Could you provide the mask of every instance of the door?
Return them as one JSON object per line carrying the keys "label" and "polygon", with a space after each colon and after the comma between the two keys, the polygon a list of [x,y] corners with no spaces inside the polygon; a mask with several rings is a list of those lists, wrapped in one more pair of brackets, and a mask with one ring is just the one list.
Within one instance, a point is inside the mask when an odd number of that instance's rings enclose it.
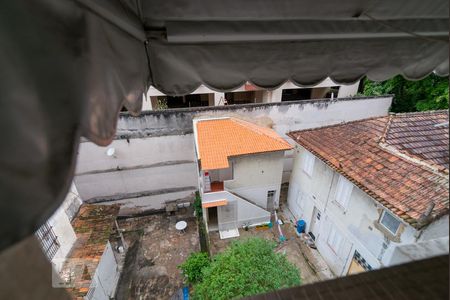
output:
{"label": "door", "polygon": [[363,272],[372,270],[372,267],[359,252],[355,250],[353,257],[348,270],[347,275],[356,274]]}
{"label": "door", "polygon": [[267,206],[266,206],[268,211],[271,212],[273,211],[274,207],[274,200],[276,192],[275,190],[269,190],[267,194]]}
{"label": "door", "polygon": [[208,208],[208,227],[209,231],[213,231],[218,229],[218,216],[217,207],[212,207]]}
{"label": "door", "polygon": [[364,272],[366,270],[354,259],[352,259],[347,275],[356,274]]}
{"label": "door", "polygon": [[316,236],[317,237],[319,232],[319,228],[321,216],[321,212],[315,207],[314,206],[313,213],[311,220],[309,235],[314,239],[312,240],[316,240]]}

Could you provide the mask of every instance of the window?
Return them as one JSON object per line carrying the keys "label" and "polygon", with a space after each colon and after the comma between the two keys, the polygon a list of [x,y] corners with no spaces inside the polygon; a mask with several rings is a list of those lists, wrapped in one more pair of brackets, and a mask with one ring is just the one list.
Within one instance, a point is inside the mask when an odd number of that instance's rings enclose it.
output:
{"label": "window", "polygon": [[302,166],[303,164],[303,171],[308,175],[311,177],[313,173],[315,159],[314,155],[308,152],[305,152],[303,155]]}
{"label": "window", "polygon": [[396,235],[399,227],[401,223],[398,219],[388,212],[386,211],[384,211],[380,219],[380,223],[394,235]]}
{"label": "window", "polygon": [[345,178],[342,176],[340,176],[337,187],[335,199],[338,204],[345,209],[348,207],[348,203],[353,189],[353,184]]}
{"label": "window", "polygon": [[78,200],[77,198],[73,198],[71,202],[70,201],[70,205],[66,208],[65,213],[71,222],[77,213],[79,209],[79,205]]}
{"label": "window", "polygon": [[330,230],[330,232],[327,241],[328,244],[335,253],[338,253],[340,247],[342,242],[342,236],[333,225]]}
{"label": "window", "polygon": [[52,227],[47,223],[45,223],[37,230],[36,235],[41,245],[44,252],[50,261],[53,258],[60,247],[60,245],[55,234],[54,233]]}

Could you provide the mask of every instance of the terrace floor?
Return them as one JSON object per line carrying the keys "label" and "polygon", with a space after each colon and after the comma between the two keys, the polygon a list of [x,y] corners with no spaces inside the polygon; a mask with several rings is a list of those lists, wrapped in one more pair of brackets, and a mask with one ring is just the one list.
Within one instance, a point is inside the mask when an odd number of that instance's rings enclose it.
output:
{"label": "terrace floor", "polygon": [[[119,220],[119,226],[123,231],[124,237],[129,247],[116,295],[116,299],[169,299],[183,287],[183,278],[177,266],[184,262],[191,252],[196,252],[200,250],[197,226],[193,214],[192,209],[188,208],[185,212],[170,216],[161,213],[142,217]],[[175,223],[180,220],[185,220],[188,225],[185,233],[180,234],[175,228]]]}

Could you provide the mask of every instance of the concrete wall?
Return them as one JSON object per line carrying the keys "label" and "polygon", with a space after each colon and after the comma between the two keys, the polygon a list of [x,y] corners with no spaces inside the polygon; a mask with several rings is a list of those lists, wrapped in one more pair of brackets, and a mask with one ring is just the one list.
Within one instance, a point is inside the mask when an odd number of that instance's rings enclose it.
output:
{"label": "concrete wall", "polygon": [[51,226],[60,246],[58,250],[52,259],[52,263],[56,271],[59,272],[61,269],[65,259],[70,252],[77,239],[76,235],[71,224],[70,216],[69,216],[67,211],[69,207],[77,212],[81,204],[81,200],[76,193],[76,189],[74,185],[72,185],[71,189],[65,200],[58,209],[47,222]]}
{"label": "concrete wall", "polygon": [[[313,172],[311,177],[302,170],[302,157],[307,151],[298,145],[295,151],[296,155],[288,193],[288,207],[296,218],[305,220],[307,224],[307,231],[310,231],[313,218],[314,206],[321,214],[321,218],[314,227],[316,233],[316,246],[335,274],[340,275],[345,275],[356,249],[373,269],[394,264],[395,258],[396,247],[416,243],[419,233],[411,226],[403,222],[396,237],[386,233],[378,222],[384,207],[354,185],[350,198],[347,209],[342,208],[335,200],[336,188],[340,175],[334,171],[316,157]],[[333,251],[327,241],[332,227],[337,229],[344,239],[338,252]],[[448,229],[444,230],[445,220],[442,224],[430,225],[430,229],[424,234],[425,238],[448,236]]]}
{"label": "concrete wall", "polygon": [[[165,201],[192,197],[192,193],[197,189],[197,167],[195,161],[192,120],[197,117],[210,117],[233,116],[262,125],[270,126],[279,134],[292,143],[285,135],[288,131],[310,128],[377,116],[382,116],[387,114],[392,101],[392,97],[371,97],[367,98],[357,98],[316,100],[195,108],[145,112],[139,117],[133,117],[127,114],[121,114],[118,119],[116,140],[108,147],[100,147],[84,140],[80,146],[75,181],[81,197],[89,202],[122,203],[125,210],[138,211],[163,207]],[[283,163],[283,182],[288,182],[292,166],[292,151],[287,151]],[[107,157],[106,152],[109,147],[115,148],[114,157]]]}
{"label": "concrete wall", "polygon": [[90,289],[96,288],[90,299],[101,300],[108,300],[113,298],[114,296],[120,273],[114,255],[111,245],[108,241],[103,254],[98,265],[92,280]]}
{"label": "concrete wall", "polygon": [[225,181],[225,188],[255,203],[262,208],[267,208],[267,193],[272,190],[276,191],[274,198],[274,207],[278,207],[283,170],[283,164],[284,152],[282,151],[264,154],[248,155],[230,158],[230,161],[233,165],[233,172],[234,176],[232,180]]}
{"label": "concrete wall", "polygon": [[[218,229],[223,230],[233,229],[244,226],[250,226],[263,223],[267,223],[270,221],[271,213],[227,191],[222,191],[220,192],[207,193],[203,195],[202,201],[205,202],[222,199],[226,199],[228,203],[227,205],[217,207],[218,215]],[[204,209],[205,222],[209,231],[217,229],[217,228],[210,228],[208,222],[208,214],[206,209]]]}
{"label": "concrete wall", "polygon": [[[118,139],[107,147],[101,147],[89,142],[85,142],[80,145],[75,181],[82,199],[89,203],[119,203],[123,205],[121,213],[132,213],[150,209],[163,209],[165,201],[190,198],[197,188],[196,165],[194,158],[193,137],[191,133],[184,135],[171,135],[148,138]],[[106,155],[107,148],[115,148],[115,154],[111,157]]]}

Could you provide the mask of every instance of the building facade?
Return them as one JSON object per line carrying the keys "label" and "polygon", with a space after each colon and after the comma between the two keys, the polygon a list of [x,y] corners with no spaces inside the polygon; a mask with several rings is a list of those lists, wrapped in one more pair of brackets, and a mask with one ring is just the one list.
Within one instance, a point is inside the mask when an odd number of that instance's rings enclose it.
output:
{"label": "building facade", "polygon": [[[270,126],[282,137],[293,144],[291,138],[286,136],[286,132],[316,127],[377,116],[386,116],[393,97],[387,97],[365,97],[341,99],[317,100],[222,106],[152,111],[143,112],[141,116],[135,117],[128,114],[120,114],[117,128],[117,136],[109,147],[101,147],[85,140],[80,144],[76,170],[75,183],[82,199],[88,203],[121,203],[121,213],[130,214],[138,214],[144,211],[164,209],[167,201],[190,201],[198,188],[197,167],[193,129],[193,119],[200,118],[233,116],[237,118]],[[284,152],[282,183],[289,182],[293,161],[292,150]],[[107,151],[114,148],[114,153],[109,157]]]}
{"label": "building facade", "polygon": [[51,217],[36,231],[36,236],[40,243],[44,252],[49,260],[52,262],[53,267],[56,271],[60,271],[65,260],[75,244],[77,238],[73,228],[71,222],[77,214],[82,202],[80,197],[74,184],[72,184],[69,192],[64,201]]}
{"label": "building facade", "polygon": [[155,87],[150,87],[143,102],[143,110],[158,110],[170,108],[196,107],[207,106],[217,106],[256,103],[267,103],[289,101],[331,98],[342,98],[355,96],[358,93],[359,81],[350,85],[339,85],[334,83],[330,78],[326,78],[323,82],[312,87],[300,87],[290,82],[286,82],[276,89],[272,90],[268,90],[260,88],[248,83],[230,92],[217,92],[203,85],[198,88],[190,94],[185,96],[174,97],[168,96],[160,92]]}
{"label": "building facade", "polygon": [[[307,221],[306,231],[314,239],[317,248],[335,274],[342,275],[380,268],[436,255],[448,253],[448,234],[448,112],[399,115],[292,133],[291,137],[296,140],[295,159],[289,187],[288,208],[295,217]],[[428,151],[418,154],[423,137],[431,134],[433,143],[426,145]],[[430,160],[428,154],[439,148],[440,154],[433,153]],[[407,136],[408,143],[403,144],[402,135]],[[408,147],[397,153],[401,145]]]}
{"label": "building facade", "polygon": [[284,152],[293,148],[287,142],[275,133],[272,129],[234,118],[225,118],[194,119],[194,131],[198,169],[198,183],[206,225],[209,231],[218,230],[222,233],[232,230],[236,232],[239,227],[256,225],[270,222],[271,214],[275,208],[278,208],[282,180]]}

